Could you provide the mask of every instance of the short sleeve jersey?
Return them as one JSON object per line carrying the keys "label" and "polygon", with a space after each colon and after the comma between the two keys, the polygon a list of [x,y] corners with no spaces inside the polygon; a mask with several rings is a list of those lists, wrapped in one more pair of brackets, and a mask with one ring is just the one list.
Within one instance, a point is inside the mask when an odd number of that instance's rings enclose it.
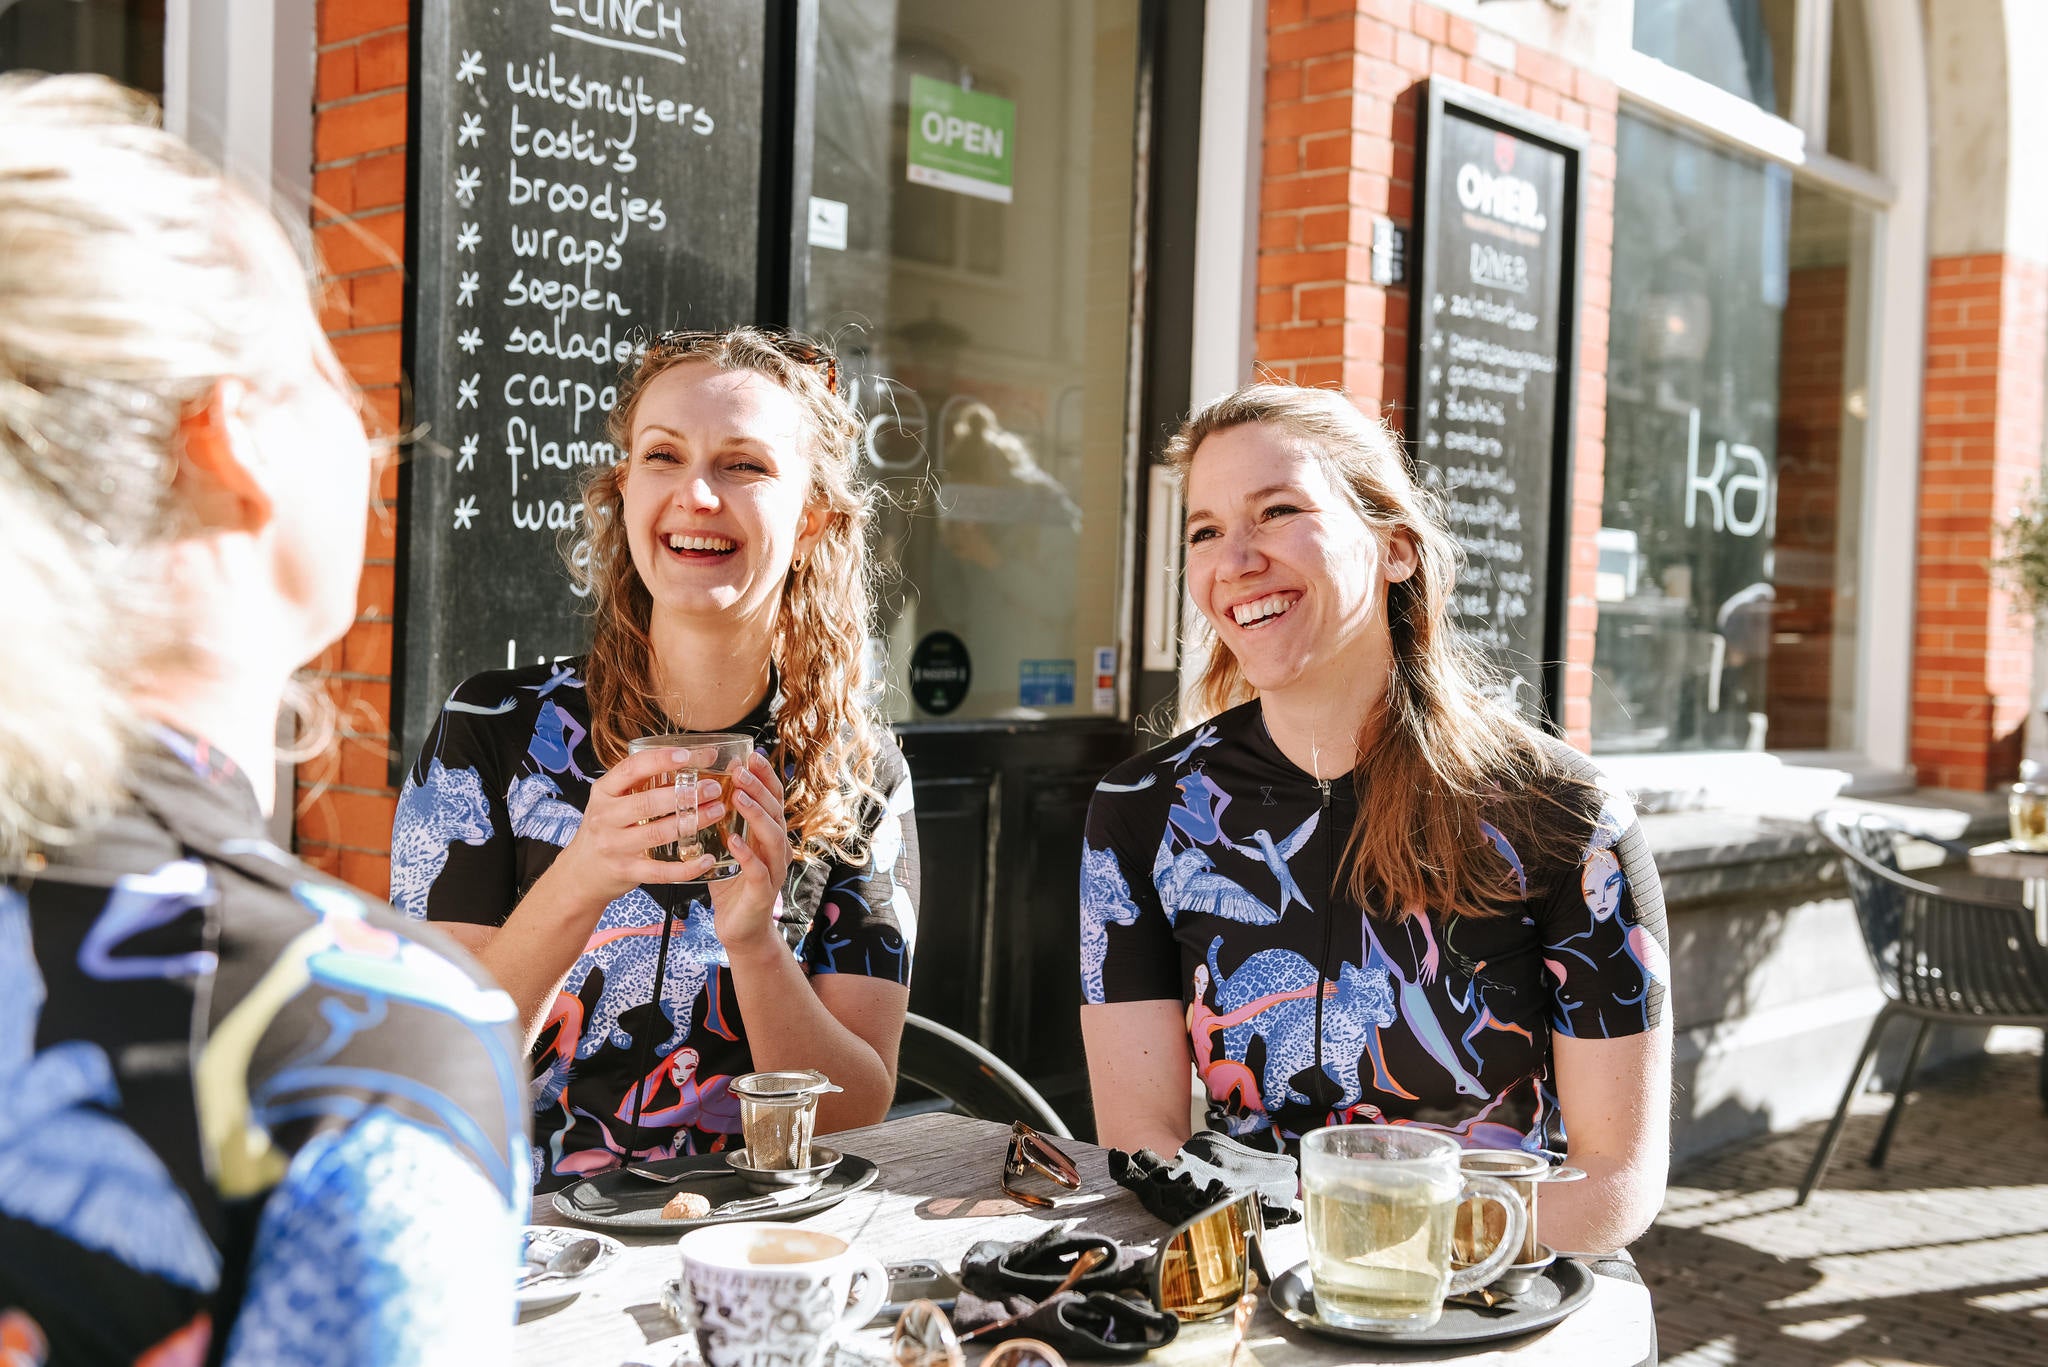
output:
{"label": "short sleeve jersey", "polygon": [[[752,1069],[746,1032],[705,884],[637,887],[608,904],[560,989],[532,1055],[535,1189],[546,1191],[627,1160],[722,1150],[738,1141],[739,1109],[728,1083]],[[425,919],[499,926],[578,830],[593,782],[605,772],[589,740],[590,714],[579,659],[472,676],[448,699],[401,793],[393,831],[392,898],[402,911]],[[807,974],[855,973],[908,985],[915,930],[918,868],[910,777],[901,753],[885,734],[874,785],[886,797],[863,810],[864,860],[792,862],[782,910],[785,938]],[[765,747],[774,744],[774,688],[738,727]]]}
{"label": "short sleeve jersey", "polygon": [[528,1209],[526,1107],[510,999],[443,937],[305,866],[269,842],[251,785],[215,748],[166,731],[132,761],[130,805],[37,871],[0,881],[0,1361],[12,1364],[368,1364],[503,1360],[509,1356],[517,1230]]}
{"label": "short sleeve jersey", "polygon": [[[1292,764],[1269,738],[1256,699],[1113,770],[1097,787],[1087,819],[1081,878],[1081,967],[1087,1003],[1177,998],[1186,1008],[1192,1056],[1208,1098],[1208,1125],[1262,1146],[1292,1151],[1300,1135],[1321,1125],[1356,1122],[1417,1123],[1445,1130],[1470,1147],[1521,1147],[1562,1157],[1565,1133],[1550,1075],[1552,1035],[1608,1038],[1646,1032],[1662,1022],[1667,971],[1661,888],[1632,810],[1616,795],[1585,826],[1575,866],[1532,869],[1494,826],[1484,831],[1523,889],[1548,889],[1492,916],[1447,918],[1433,911],[1398,921],[1350,901],[1339,871],[1358,805],[1350,778],[1320,782]],[[1568,772],[1597,783],[1597,770],[1561,744],[1557,758]]]}

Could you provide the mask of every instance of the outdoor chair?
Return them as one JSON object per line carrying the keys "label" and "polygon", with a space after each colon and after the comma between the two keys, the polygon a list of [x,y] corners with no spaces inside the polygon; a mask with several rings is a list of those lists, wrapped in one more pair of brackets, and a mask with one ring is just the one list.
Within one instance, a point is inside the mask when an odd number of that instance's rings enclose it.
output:
{"label": "outdoor chair", "polygon": [[[1864,941],[1886,1001],[1871,1027],[1839,1104],[1799,1189],[1798,1203],[1803,1205],[1820,1182],[1840,1137],[1850,1104],[1864,1084],[1886,1027],[1899,1015],[1919,1021],[1890,1109],[1868,1161],[1881,1168],[1930,1032],[1936,1024],[2048,1026],[2048,948],[2035,938],[2034,919],[2015,896],[2009,903],[1945,890],[1908,876],[1899,869],[1900,846],[1923,838],[1870,813],[1830,810],[1814,817],[1819,833],[1838,850]],[[2042,1096],[2048,1103],[2048,1049],[2044,1049]]]}
{"label": "outdoor chair", "polygon": [[943,1110],[1002,1123],[1023,1120],[1042,1132],[1062,1137],[1072,1137],[1069,1129],[1042,1095],[998,1056],[963,1034],[923,1017],[907,1014],[898,1057],[898,1097],[889,1118]]}

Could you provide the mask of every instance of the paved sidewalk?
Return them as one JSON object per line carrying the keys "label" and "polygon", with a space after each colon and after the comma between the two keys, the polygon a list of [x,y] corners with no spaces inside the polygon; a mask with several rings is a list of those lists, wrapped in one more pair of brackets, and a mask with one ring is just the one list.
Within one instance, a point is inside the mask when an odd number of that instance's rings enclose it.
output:
{"label": "paved sidewalk", "polygon": [[1792,1205],[1799,1181],[1819,1141],[1822,1124],[1737,1147],[1675,1173],[1658,1223],[1633,1249],[1655,1299],[1664,1367],[1764,1364],[1768,1367],[1993,1367],[2048,1367],[2048,1121],[2037,1092],[2038,1053],[1989,1055],[1927,1077],[1909,1101],[1883,1172],[1865,1162],[1891,1098],[1859,1098],[1824,1183],[1804,1209]]}

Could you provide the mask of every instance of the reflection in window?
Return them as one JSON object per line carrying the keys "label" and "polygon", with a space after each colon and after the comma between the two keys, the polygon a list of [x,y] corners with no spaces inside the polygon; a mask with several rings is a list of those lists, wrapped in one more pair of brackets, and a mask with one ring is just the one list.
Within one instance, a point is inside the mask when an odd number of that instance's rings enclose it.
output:
{"label": "reflection in window", "polygon": [[0,70],[100,73],[159,98],[162,94],[165,21],[165,0],[19,0],[0,4]]}
{"label": "reflection in window", "polygon": [[1638,117],[1620,120],[1604,513],[1599,553],[1593,740],[1604,751],[1848,748],[1854,742],[1855,532],[1862,500],[1864,329],[1872,227],[1866,211],[1792,183],[1785,170],[1718,151]]}
{"label": "reflection in window", "polygon": [[1744,98],[1772,114],[1787,115],[1791,104],[1796,0],[1635,0],[1634,49]]}

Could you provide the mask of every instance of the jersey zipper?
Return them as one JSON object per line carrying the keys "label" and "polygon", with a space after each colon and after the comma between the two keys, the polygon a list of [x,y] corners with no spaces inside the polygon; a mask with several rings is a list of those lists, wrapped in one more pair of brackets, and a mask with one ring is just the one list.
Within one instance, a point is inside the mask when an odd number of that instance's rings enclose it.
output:
{"label": "jersey zipper", "polygon": [[1327,978],[1327,962],[1333,935],[1335,905],[1333,867],[1331,852],[1331,785],[1328,779],[1318,777],[1317,782],[1321,795],[1321,823],[1323,837],[1324,873],[1324,896],[1322,945],[1317,961],[1317,977],[1315,996],[1313,1053],[1315,1071],[1321,1076],[1323,1068],[1323,1042],[1324,984]]}

